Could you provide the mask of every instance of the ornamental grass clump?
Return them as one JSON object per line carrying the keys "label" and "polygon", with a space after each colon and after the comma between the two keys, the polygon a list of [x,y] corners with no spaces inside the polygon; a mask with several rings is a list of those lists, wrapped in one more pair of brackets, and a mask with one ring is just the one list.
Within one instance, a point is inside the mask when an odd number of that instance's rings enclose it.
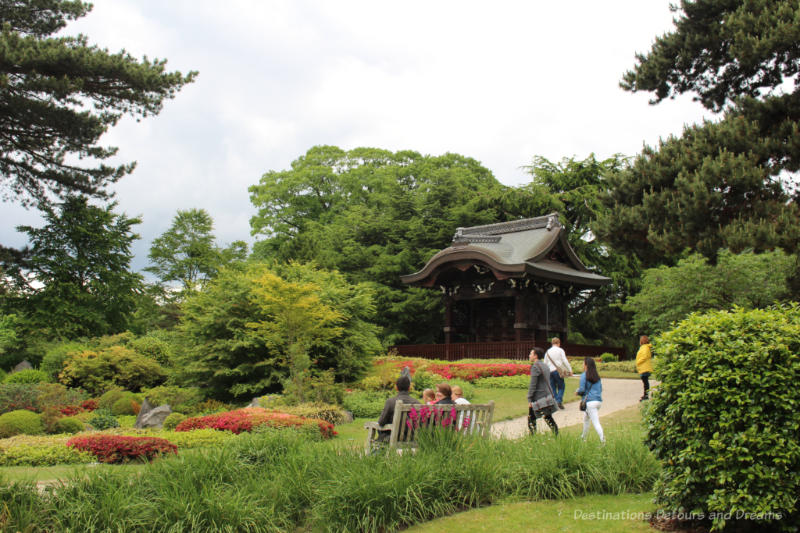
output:
{"label": "ornamental grass clump", "polygon": [[753,530],[797,528],[800,523],[800,442],[797,431],[800,426],[800,356],[800,306],[794,305],[763,310],[716,311],[704,315],[694,314],[657,339],[660,384],[646,412],[646,442],[664,467],[655,489],[657,503],[669,510],[710,520],[714,531],[733,525]]}
{"label": "ornamental grass clump", "polygon": [[177,446],[164,439],[152,437],[140,437],[109,435],[90,435],[86,436],[75,437],[69,440],[66,445],[73,448],[91,453],[96,457],[99,462],[108,463],[123,463],[133,461],[149,461],[166,454],[177,454]]}

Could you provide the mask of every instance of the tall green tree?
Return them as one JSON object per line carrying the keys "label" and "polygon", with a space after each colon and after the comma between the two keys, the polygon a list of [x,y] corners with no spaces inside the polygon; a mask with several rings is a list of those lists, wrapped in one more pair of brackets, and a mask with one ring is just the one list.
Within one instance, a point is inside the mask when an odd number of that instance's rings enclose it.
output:
{"label": "tall green tree", "polygon": [[608,345],[619,345],[622,340],[631,336],[626,327],[628,316],[620,307],[625,298],[639,289],[640,266],[637,258],[628,255],[616,253],[604,242],[596,236],[592,228],[597,218],[606,213],[608,208],[602,201],[602,195],[607,188],[607,177],[628,167],[627,159],[617,155],[600,161],[592,154],[585,159],[565,158],[558,162],[553,162],[543,157],[535,157],[532,166],[526,167],[532,178],[530,183],[515,190],[520,194],[548,200],[551,210],[559,212],[561,221],[567,230],[570,244],[583,263],[591,269],[612,279],[611,284],[589,291],[579,292],[570,304],[570,329],[574,339],[588,341],[600,341]]}
{"label": "tall green tree", "polygon": [[14,293],[11,304],[23,311],[28,327],[49,338],[73,338],[81,336],[96,336],[124,331],[135,308],[136,294],[141,288],[141,276],[130,271],[130,263],[132,259],[131,244],[140,237],[133,231],[133,227],[141,223],[140,219],[114,213],[115,204],[102,207],[91,205],[85,197],[70,196],[55,209],[45,210],[45,226],[38,228],[20,225],[17,230],[26,233],[31,244],[31,253],[21,278],[27,280],[27,287],[20,293]]}
{"label": "tall green tree", "polygon": [[232,261],[246,259],[247,245],[242,241],[237,241],[227,248],[221,248],[216,245],[213,233],[213,219],[205,209],[178,210],[169,229],[153,241],[148,258],[152,264],[144,270],[156,275],[162,283],[180,282],[184,292],[198,289],[202,283],[213,277],[221,266]]}
{"label": "tall green tree", "polygon": [[794,0],[761,1],[685,0],[676,8],[675,30],[657,38],[649,54],[637,55],[637,65],[625,75],[621,85],[625,90],[653,92],[652,104],[689,92],[707,108],[720,114],[720,119],[685,128],[682,136],[662,140],[657,147],[646,147],[629,168],[610,176],[606,201],[610,209],[594,226],[599,235],[618,249],[636,254],[645,265],[674,264],[687,248],[713,259],[720,248],[766,250],[779,247],[794,252],[800,242],[800,215],[791,185],[800,166],[800,94],[797,75],[800,70],[800,5]]}
{"label": "tall green tree", "polygon": [[391,152],[372,148],[360,148],[348,151],[332,146],[317,146],[293,162],[289,170],[268,172],[250,190],[252,201],[259,213],[251,219],[252,233],[262,238],[254,246],[254,256],[279,260],[315,261],[321,268],[338,270],[352,283],[368,282],[375,287],[378,324],[382,327],[384,342],[434,342],[441,332],[442,310],[440,295],[433,291],[402,286],[399,276],[417,271],[437,251],[449,245],[456,228],[537,215],[548,212],[541,201],[531,196],[521,200],[498,182],[489,171],[473,159],[458,155],[424,156],[412,151]]}
{"label": "tall green tree", "polygon": [[86,36],[54,37],[70,21],[84,16],[91,10],[91,4],[72,0],[0,0],[0,174],[4,200],[14,198],[26,205],[52,203],[52,198],[77,193],[105,198],[109,196],[107,186],[133,170],[134,164],[108,165],[102,162],[116,154],[117,148],[100,146],[100,137],[124,115],[143,117],[159,113],[165,99],[172,98],[183,85],[192,81],[197,73],[167,72],[165,60],[137,60],[124,51],[114,54],[89,44]]}
{"label": "tall green tree", "polygon": [[641,291],[627,300],[623,307],[633,315],[633,325],[636,333],[652,335],[665,332],[693,312],[702,313],[717,310],[731,310],[735,305],[746,309],[763,308],[784,301],[791,296],[790,280],[796,271],[797,265],[795,258],[780,250],[758,254],[751,252],[734,254],[727,250],[721,250],[716,264],[710,264],[705,257],[696,253],[679,261],[675,267],[664,266],[648,269],[644,272]]}
{"label": "tall green tree", "polygon": [[[363,375],[372,357],[382,352],[376,328],[372,323],[375,311],[371,289],[365,284],[349,284],[340,273],[326,271],[304,264],[267,264],[254,261],[225,268],[200,291],[191,294],[184,303],[180,330],[185,337],[186,351],[177,355],[176,373],[179,381],[208,388],[214,397],[221,399],[248,399],[267,392],[280,391],[289,376],[332,370],[339,381],[356,379]],[[321,314],[310,308],[318,301]]]}

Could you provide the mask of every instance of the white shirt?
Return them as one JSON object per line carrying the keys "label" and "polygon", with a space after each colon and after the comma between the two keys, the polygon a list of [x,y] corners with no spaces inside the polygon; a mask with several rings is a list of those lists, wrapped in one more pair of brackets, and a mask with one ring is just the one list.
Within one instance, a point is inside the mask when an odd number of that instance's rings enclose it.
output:
{"label": "white shirt", "polygon": [[455,405],[456,404],[470,404],[470,402],[466,399],[462,397],[460,397],[454,400]]}
{"label": "white shirt", "polygon": [[567,358],[564,350],[560,347],[555,345],[546,351],[544,362],[548,365],[549,370],[553,372],[557,370],[556,365],[562,366],[564,368],[571,369],[571,366]]}

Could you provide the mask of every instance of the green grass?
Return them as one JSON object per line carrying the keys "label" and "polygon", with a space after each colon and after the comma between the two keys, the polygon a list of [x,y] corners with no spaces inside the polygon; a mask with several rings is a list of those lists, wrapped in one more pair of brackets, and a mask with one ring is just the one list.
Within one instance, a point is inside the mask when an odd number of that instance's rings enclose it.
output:
{"label": "green grass", "polygon": [[97,464],[95,465],[71,465],[37,466],[39,467],[26,466],[6,467],[0,468],[0,475],[6,482],[23,481],[30,481],[37,482],[44,481],[53,482],[62,479],[85,475],[91,471],[99,471],[103,470],[114,471],[128,471],[133,472],[140,471],[144,468],[144,464],[113,465],[103,464]]}
{"label": "green grass", "polygon": [[[520,532],[533,531],[544,533],[569,531],[613,533],[618,532],[642,532],[653,531],[645,519],[646,514],[655,512],[651,493],[637,494],[609,495],[594,495],[555,501],[523,502],[501,504],[473,510],[438,519],[406,529],[407,533],[437,533],[445,531],[457,531],[461,533],[470,533],[508,531]],[[596,513],[594,518],[589,513]]]}

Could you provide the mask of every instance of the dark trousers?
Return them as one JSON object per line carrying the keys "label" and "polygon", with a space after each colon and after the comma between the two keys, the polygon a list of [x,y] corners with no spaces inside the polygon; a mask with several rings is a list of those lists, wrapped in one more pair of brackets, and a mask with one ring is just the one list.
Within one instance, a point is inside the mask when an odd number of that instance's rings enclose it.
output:
{"label": "dark trousers", "polygon": [[649,372],[645,372],[639,375],[643,383],[644,390],[644,394],[643,397],[645,398],[649,397],[649,388],[650,390],[649,382],[649,377],[651,373]]}
{"label": "dark trousers", "polygon": [[[548,415],[543,415],[543,419],[557,437],[559,432],[558,427],[556,423],[551,414],[546,414]],[[536,434],[536,418],[532,408],[529,408],[528,427],[530,434]]]}
{"label": "dark trousers", "polygon": [[563,398],[565,390],[565,380],[558,373],[558,371],[552,371],[550,375],[550,383],[553,394],[556,401],[559,404],[563,403]]}

